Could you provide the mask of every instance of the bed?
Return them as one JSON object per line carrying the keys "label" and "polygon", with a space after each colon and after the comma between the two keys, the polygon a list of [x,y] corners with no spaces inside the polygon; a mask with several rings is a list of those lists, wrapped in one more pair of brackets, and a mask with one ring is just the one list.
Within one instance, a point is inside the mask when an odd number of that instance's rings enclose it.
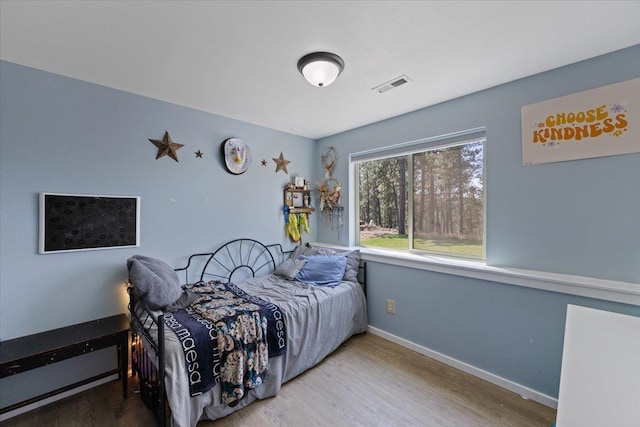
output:
{"label": "bed", "polygon": [[[316,365],[353,335],[367,331],[367,318],[365,294],[366,264],[361,262],[358,250],[339,253],[330,249],[304,246],[285,252],[279,244],[265,245],[253,239],[237,239],[222,245],[215,252],[190,255],[186,267],[173,270],[161,261],[146,257],[134,256],[127,261],[129,272],[129,308],[132,331],[132,371],[138,379],[141,398],[153,412],[159,425],[164,426],[168,419],[174,427],[195,426],[200,419],[218,419],[241,409],[255,401],[277,395],[283,384]],[[176,319],[186,324],[194,320],[209,329],[213,355],[206,352],[191,354],[186,349],[194,347],[188,332],[176,327]],[[202,372],[203,377],[213,373],[214,384],[200,390],[200,374],[194,376],[195,357],[199,360],[215,360],[215,364]],[[251,346],[240,351],[227,343],[241,335]],[[240,318],[256,321],[242,333],[236,333]],[[256,311],[239,315],[241,307],[252,306]],[[231,321],[224,313],[237,315]],[[230,374],[229,366],[234,366],[237,370]],[[255,334],[246,340],[248,330]],[[235,351],[225,353],[229,346]],[[180,282],[176,293],[176,279]],[[240,360],[232,359],[238,353]]]}

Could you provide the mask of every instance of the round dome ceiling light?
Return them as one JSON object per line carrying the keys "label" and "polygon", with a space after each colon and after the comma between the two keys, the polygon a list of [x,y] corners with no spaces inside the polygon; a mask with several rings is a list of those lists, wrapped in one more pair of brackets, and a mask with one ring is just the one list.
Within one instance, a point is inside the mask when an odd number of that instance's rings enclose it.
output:
{"label": "round dome ceiling light", "polygon": [[344,69],[344,61],[336,54],[325,52],[315,52],[303,56],[298,62],[297,67],[300,72],[310,84],[319,87],[324,87],[329,85],[335,81],[338,76]]}

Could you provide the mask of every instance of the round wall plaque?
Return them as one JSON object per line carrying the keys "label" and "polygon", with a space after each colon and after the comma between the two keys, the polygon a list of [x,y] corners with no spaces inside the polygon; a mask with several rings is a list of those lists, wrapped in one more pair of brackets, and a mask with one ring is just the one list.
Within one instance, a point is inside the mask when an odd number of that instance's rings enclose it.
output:
{"label": "round wall plaque", "polygon": [[241,174],[247,171],[251,162],[251,155],[249,147],[242,139],[234,138],[229,138],[223,141],[222,148],[225,165],[228,172],[234,174]]}

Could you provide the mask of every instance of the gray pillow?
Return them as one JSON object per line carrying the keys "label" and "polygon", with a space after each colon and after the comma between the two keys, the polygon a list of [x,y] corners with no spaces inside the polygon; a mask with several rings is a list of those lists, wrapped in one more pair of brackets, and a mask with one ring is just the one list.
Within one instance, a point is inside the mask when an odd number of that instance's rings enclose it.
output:
{"label": "gray pillow", "polygon": [[143,301],[148,304],[151,309],[162,309],[167,306],[176,302],[182,295],[182,291],[177,274],[171,267],[162,261],[157,259],[140,255],[134,255],[127,260],[127,266],[129,270],[129,279],[134,289]]}
{"label": "gray pillow", "polygon": [[166,306],[165,311],[169,312],[173,312],[186,308],[202,296],[194,292],[189,289],[183,289],[181,295],[179,299],[173,303]]}
{"label": "gray pillow", "polygon": [[[346,266],[343,278],[344,281],[348,281],[358,283],[358,273],[360,261],[360,253],[358,249],[343,253],[347,258]],[[339,255],[343,255],[340,252]]]}
{"label": "gray pillow", "polygon": [[300,271],[304,266],[307,260],[290,259],[292,258],[286,260],[279,265],[273,273],[288,280],[293,280]]}
{"label": "gray pillow", "polygon": [[316,247],[310,247],[299,245],[294,251],[292,255],[291,254],[291,259],[298,259],[302,255],[335,255],[336,251],[332,249],[328,248]]}

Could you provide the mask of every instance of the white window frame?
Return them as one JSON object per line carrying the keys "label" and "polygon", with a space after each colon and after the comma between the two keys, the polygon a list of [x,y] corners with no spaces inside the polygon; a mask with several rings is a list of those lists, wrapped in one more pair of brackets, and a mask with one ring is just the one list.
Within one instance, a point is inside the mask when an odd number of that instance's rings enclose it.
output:
{"label": "white window frame", "polygon": [[[349,197],[348,202],[349,218],[355,218],[355,222],[349,220],[349,243],[348,247],[317,242],[312,245],[342,250],[360,249],[362,259],[371,262],[434,272],[540,290],[596,299],[635,306],[640,306],[640,289],[638,284],[590,277],[498,266],[488,265],[486,260],[472,260],[454,257],[420,255],[413,253],[368,247],[359,247],[355,245],[359,232],[359,210],[355,204],[358,179],[357,179],[354,159],[367,160],[359,156],[375,153],[381,158],[384,148],[350,154],[349,159]],[[483,162],[485,179],[484,184],[485,202],[484,206],[485,246],[486,244],[486,219],[488,187],[486,179],[489,173],[486,168],[487,153],[490,149],[485,139]],[[453,135],[469,135],[474,132],[486,132],[486,128],[480,128]],[[435,148],[439,137],[414,142],[419,143],[433,142]],[[407,143],[392,147],[408,146],[413,143]]]}
{"label": "white window frame", "polygon": [[[483,236],[482,240],[483,252],[482,257],[467,256],[460,254],[448,254],[423,250],[417,250],[413,248],[413,191],[408,191],[407,201],[409,213],[407,222],[409,246],[408,250],[396,251],[402,253],[412,253],[430,255],[447,258],[464,258],[483,261],[486,257],[486,188],[486,128],[482,127],[465,131],[407,142],[350,154],[349,159],[349,207],[349,218],[353,218],[349,225],[349,246],[361,246],[359,229],[360,211],[358,204],[360,190],[356,164],[360,162],[379,160],[394,157],[404,156],[442,148],[449,148],[464,145],[468,143],[479,141],[483,141]],[[407,166],[407,172],[413,184],[413,161],[408,161]]]}

